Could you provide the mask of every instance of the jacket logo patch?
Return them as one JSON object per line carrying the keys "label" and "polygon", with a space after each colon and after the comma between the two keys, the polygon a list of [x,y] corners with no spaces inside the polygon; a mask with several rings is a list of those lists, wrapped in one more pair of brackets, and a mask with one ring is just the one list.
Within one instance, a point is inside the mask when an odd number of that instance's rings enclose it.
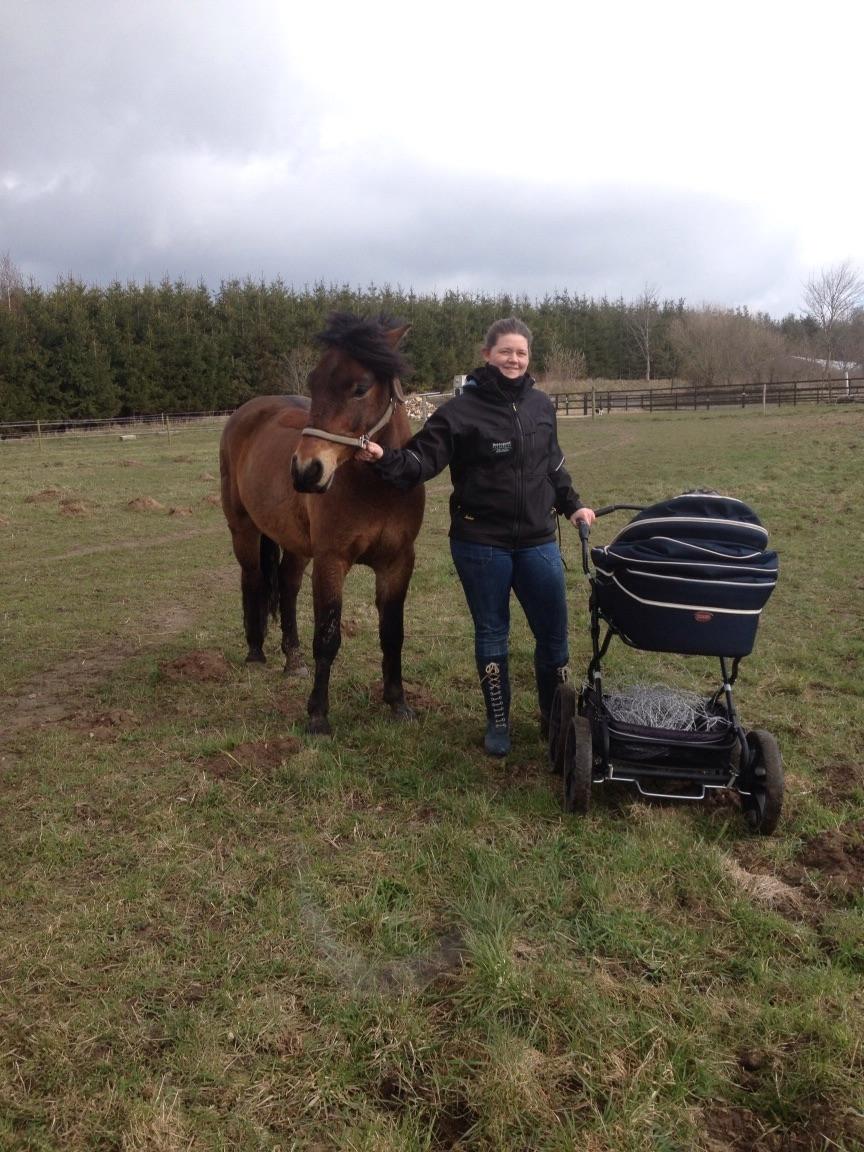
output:
{"label": "jacket logo patch", "polygon": [[502,441],[492,442],[491,447],[493,453],[501,455],[506,454],[512,451],[513,445],[512,439],[507,441]]}
{"label": "jacket logo patch", "polygon": [[702,623],[710,622],[713,618],[714,613],[703,611],[698,611],[694,613],[694,618],[697,622]]}

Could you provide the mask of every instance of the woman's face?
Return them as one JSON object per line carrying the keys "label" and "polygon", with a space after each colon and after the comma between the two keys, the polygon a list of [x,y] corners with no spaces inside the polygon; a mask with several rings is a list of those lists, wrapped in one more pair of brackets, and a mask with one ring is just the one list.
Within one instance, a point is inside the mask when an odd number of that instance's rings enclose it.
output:
{"label": "woman's face", "polygon": [[509,379],[516,379],[525,373],[529,364],[530,353],[527,340],[524,336],[517,334],[504,334],[498,338],[493,348],[485,348],[482,353],[486,362],[500,370],[503,375]]}

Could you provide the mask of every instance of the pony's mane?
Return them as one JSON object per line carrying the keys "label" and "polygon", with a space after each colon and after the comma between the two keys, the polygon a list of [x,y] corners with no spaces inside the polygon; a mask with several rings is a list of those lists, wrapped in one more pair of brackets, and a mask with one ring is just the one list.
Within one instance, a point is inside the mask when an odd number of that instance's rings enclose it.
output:
{"label": "pony's mane", "polygon": [[408,367],[405,359],[398,350],[390,346],[385,339],[385,334],[397,325],[382,315],[377,321],[363,318],[344,312],[333,312],[327,319],[327,328],[315,338],[326,347],[338,349],[357,361],[378,378],[388,379],[405,374]]}

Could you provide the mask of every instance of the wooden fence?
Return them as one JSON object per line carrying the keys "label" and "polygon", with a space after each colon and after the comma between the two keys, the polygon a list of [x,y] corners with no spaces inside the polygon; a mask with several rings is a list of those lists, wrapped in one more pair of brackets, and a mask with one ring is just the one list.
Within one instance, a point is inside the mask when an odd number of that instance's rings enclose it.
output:
{"label": "wooden fence", "polygon": [[709,410],[713,408],[813,404],[836,404],[864,402],[864,377],[851,377],[843,380],[803,380],[737,385],[680,387],[673,389],[644,388],[629,390],[610,390],[596,389],[550,395],[560,415],[589,415],[592,410],[606,412],[648,412]]}

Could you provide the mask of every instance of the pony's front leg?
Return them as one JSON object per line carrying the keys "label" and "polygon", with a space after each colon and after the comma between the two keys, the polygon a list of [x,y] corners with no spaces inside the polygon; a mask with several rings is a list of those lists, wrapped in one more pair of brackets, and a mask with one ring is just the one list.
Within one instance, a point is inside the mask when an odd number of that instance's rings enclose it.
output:
{"label": "pony's front leg", "polygon": [[379,636],[382,655],[383,697],[395,718],[402,720],[415,719],[415,713],[406,703],[404,695],[401,658],[404,639],[404,605],[414,565],[414,548],[408,546],[391,566],[376,570],[376,602],[379,618]]}
{"label": "pony's front leg", "polygon": [[329,709],[329,687],[331,667],[341,646],[341,627],[342,591],[347,567],[334,559],[324,561],[317,559],[314,564],[312,581],[313,585],[314,623],[313,654],[315,667],[313,688],[307,703],[308,720],[307,729],[311,734],[330,735],[331,729],[328,717]]}

